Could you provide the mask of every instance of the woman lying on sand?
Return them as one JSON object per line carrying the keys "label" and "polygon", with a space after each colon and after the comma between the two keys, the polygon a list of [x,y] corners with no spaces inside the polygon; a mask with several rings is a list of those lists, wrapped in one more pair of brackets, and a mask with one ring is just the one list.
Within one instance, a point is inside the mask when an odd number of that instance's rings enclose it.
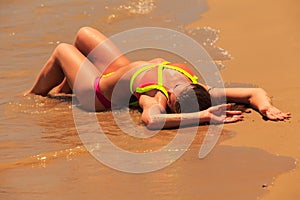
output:
{"label": "woman lying on sand", "polygon": [[[241,111],[226,111],[232,104],[225,104],[211,107],[211,98],[221,98],[225,96],[228,102],[246,104],[257,110],[265,117],[271,120],[284,120],[290,118],[290,113],[284,113],[272,105],[269,98],[264,90],[260,88],[226,88],[224,94],[224,89],[211,88],[198,82],[196,77],[186,65],[177,63],[170,63],[161,58],[154,59],[149,61],[142,61],[130,62],[125,55],[122,55],[115,45],[102,34],[96,30],[89,27],[85,27],[80,29],[77,34],[74,46],[67,44],[59,44],[56,48],[51,56],[42,69],[29,93],[46,96],[54,87],[57,93],[67,93],[73,91],[82,107],[87,110],[103,111],[111,107],[111,102],[114,89],[118,81],[122,81],[121,88],[118,92],[118,102],[128,102],[128,99],[121,100],[132,93],[138,100],[138,104],[142,109],[142,121],[150,128],[160,127],[163,120],[165,128],[177,127],[181,125],[195,125],[195,120],[199,123],[207,122],[224,123],[241,121],[243,117]],[[179,106],[182,105],[191,105],[193,100],[192,95],[196,96],[197,106]],[[74,88],[75,79],[81,83]],[[97,47],[97,53],[91,54],[89,53]],[[96,97],[90,102],[88,96]],[[79,69],[84,62],[84,69]]]}

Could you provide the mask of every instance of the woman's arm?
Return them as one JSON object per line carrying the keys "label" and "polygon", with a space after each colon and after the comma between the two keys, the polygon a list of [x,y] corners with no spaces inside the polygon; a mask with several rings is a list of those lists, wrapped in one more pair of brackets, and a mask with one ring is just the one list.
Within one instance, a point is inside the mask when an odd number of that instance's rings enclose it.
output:
{"label": "woman's arm", "polygon": [[264,116],[271,120],[283,120],[289,118],[290,118],[290,113],[284,113],[272,105],[271,100],[267,94],[266,91],[261,88],[225,88],[225,90],[221,89],[214,89],[211,93],[212,96],[217,98],[223,95],[226,95],[227,101],[237,103],[248,104],[253,108],[257,110]]}
{"label": "woman's arm", "polygon": [[142,117],[142,121],[146,124],[149,129],[175,128],[177,128],[180,126],[189,126],[198,125],[201,123],[209,122],[218,123],[227,123],[234,122],[242,120],[243,116],[240,115],[243,114],[239,111],[225,111],[232,105],[226,104],[218,106],[215,106],[203,111],[190,113],[172,114],[166,114],[166,100],[162,100],[166,98],[159,93],[156,94],[159,94],[153,97],[146,95],[142,95],[139,101],[140,105],[143,109]]}
{"label": "woman's arm", "polygon": [[142,120],[146,125],[149,129],[153,129],[172,128],[177,128],[181,125],[182,126],[186,126],[199,125],[199,123],[204,122],[202,123],[207,122],[209,121],[204,114],[204,112],[185,113],[177,114],[166,114],[159,104],[154,104],[156,105],[149,106],[143,108],[142,119]]}

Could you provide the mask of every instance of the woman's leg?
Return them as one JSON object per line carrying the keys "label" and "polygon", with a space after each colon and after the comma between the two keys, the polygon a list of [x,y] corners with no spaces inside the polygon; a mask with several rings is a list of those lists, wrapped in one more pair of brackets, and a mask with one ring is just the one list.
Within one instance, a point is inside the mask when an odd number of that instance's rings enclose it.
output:
{"label": "woman's leg", "polygon": [[[60,62],[63,58],[61,58],[61,51],[65,51],[65,54],[70,56],[75,57],[74,53],[73,51],[68,49],[66,44],[60,44],[55,49],[50,57],[41,70],[33,86],[28,92],[29,93],[33,93],[39,95],[46,96],[50,90],[51,90],[56,86],[60,84],[65,79],[65,75]],[[73,63],[70,63],[71,67]]]}
{"label": "woman's leg", "polygon": [[[90,27],[82,27],[78,32],[76,36],[74,46],[96,66],[100,73],[105,74],[115,71],[122,67],[127,66],[130,62],[125,55],[123,55],[117,47],[105,36],[97,30]],[[56,93],[70,93],[70,87],[65,79],[55,90]]]}
{"label": "woman's leg", "polygon": [[70,86],[69,86],[66,78],[64,78],[64,79],[61,83],[61,84],[54,88],[54,93],[58,94],[57,93],[72,94],[72,90]]}
{"label": "woman's leg", "polygon": [[118,48],[105,36],[97,30],[90,27],[82,27],[78,32],[76,36],[75,42],[75,46],[81,51],[83,55],[87,56],[90,61],[97,67],[100,72],[106,74],[115,71],[121,67],[127,66],[130,62],[126,56],[122,54]]}
{"label": "woman's leg", "polygon": [[42,69],[29,93],[32,93],[45,96],[51,90],[58,85],[65,79],[69,85],[76,95],[80,103],[85,109],[94,110],[96,105],[96,110],[101,110],[105,108],[96,98],[95,100],[94,82],[99,73],[93,64],[80,52],[74,46],[66,44],[59,44],[56,48],[50,58],[47,62]]}

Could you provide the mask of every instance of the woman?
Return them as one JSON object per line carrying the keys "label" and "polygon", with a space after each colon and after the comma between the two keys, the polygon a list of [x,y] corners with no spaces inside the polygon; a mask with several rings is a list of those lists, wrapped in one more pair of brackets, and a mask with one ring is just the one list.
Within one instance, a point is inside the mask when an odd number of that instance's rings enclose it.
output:
{"label": "woman", "polygon": [[[128,94],[132,94],[137,97],[139,106],[143,109],[142,116],[143,122],[150,128],[155,128],[159,127],[163,124],[164,128],[178,127],[180,125],[193,125],[205,122],[234,122],[242,120],[242,116],[240,111],[226,111],[231,105],[227,104],[211,107],[210,99],[226,97],[229,102],[248,104],[259,111],[262,115],[271,120],[282,120],[290,118],[290,113],[283,113],[278,109],[271,105],[270,99],[262,88],[225,88],[225,94],[223,89],[211,89],[202,84],[198,83],[197,78],[185,65],[177,63],[170,63],[160,58],[155,59],[148,61],[141,61],[131,62],[103,35],[95,29],[88,27],[82,27],[77,34],[74,45],[64,44],[58,45],[51,56],[42,69],[33,86],[28,92],[29,93],[46,96],[55,86],[57,93],[63,92],[66,93],[73,91],[84,109],[91,110],[102,111],[110,107],[116,85],[120,86],[117,95],[117,100],[112,104],[121,104],[128,98]],[[189,105],[195,102],[193,98],[197,100],[197,106],[182,106]],[[75,88],[75,82],[80,83]],[[88,96],[96,98],[91,100]]]}

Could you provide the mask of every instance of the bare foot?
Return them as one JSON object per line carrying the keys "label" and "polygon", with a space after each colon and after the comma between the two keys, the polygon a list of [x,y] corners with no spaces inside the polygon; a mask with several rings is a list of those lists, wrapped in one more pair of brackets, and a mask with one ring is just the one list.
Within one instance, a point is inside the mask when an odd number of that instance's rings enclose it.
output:
{"label": "bare foot", "polygon": [[28,91],[25,91],[21,93],[17,94],[17,96],[22,97],[29,96],[27,95],[33,94],[31,90],[26,90]]}

